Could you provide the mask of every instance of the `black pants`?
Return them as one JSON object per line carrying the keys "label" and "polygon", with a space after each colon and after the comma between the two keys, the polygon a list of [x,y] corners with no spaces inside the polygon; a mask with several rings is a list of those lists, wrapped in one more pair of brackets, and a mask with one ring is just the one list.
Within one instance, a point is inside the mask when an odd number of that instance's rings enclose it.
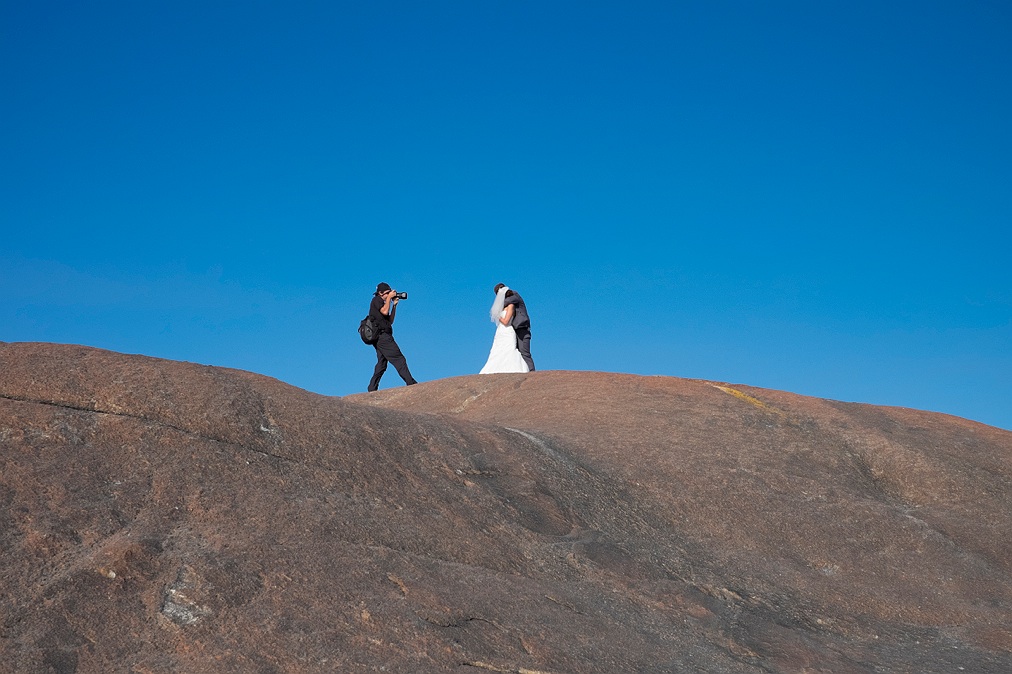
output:
{"label": "black pants", "polygon": [[535,366],[532,358],[530,349],[531,333],[529,327],[515,328],[517,340],[517,347],[523,359],[531,372],[535,371]]}
{"label": "black pants", "polygon": [[382,332],[374,346],[377,354],[377,364],[367,390],[371,392],[377,390],[381,378],[386,371],[388,362],[393,364],[398,373],[408,386],[417,383],[409,371],[406,360],[393,338],[392,333]]}

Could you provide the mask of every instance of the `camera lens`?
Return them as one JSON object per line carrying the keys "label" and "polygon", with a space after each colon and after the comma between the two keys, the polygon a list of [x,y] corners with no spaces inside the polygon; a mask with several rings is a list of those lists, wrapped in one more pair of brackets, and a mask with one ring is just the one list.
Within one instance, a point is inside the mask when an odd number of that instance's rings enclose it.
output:
{"label": "camera lens", "polygon": [[407,292],[400,292],[396,293],[396,298],[403,300],[407,300],[408,296]]}

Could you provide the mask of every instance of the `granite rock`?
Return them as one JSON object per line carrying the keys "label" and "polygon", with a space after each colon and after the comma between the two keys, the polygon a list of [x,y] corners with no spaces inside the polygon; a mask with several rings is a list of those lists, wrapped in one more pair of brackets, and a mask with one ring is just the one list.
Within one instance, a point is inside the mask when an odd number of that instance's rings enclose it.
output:
{"label": "granite rock", "polygon": [[1012,670],[1012,433],[946,415],[824,400],[718,382],[584,372],[546,372],[460,377],[342,398],[320,396],[247,372],[55,344],[0,344],[0,671],[33,672],[454,672],[1002,672]]}

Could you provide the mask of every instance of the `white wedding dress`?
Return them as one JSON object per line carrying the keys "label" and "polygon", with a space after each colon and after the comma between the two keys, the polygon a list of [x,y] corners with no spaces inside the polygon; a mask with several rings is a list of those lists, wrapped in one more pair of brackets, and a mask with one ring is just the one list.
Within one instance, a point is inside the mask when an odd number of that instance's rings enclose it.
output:
{"label": "white wedding dress", "polygon": [[[497,326],[491,350],[487,360],[479,374],[507,373],[525,373],[530,370],[517,348],[516,335],[514,328],[496,321]],[[500,317],[505,316],[505,309],[500,313]]]}

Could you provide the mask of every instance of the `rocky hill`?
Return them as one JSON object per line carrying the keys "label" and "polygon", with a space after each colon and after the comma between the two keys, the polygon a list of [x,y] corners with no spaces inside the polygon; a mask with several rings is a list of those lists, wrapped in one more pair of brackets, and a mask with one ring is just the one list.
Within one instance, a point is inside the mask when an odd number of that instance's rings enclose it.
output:
{"label": "rocky hill", "polygon": [[829,401],[717,382],[579,372],[461,377],[343,398],[322,397],[252,373],[63,345],[0,344],[0,671],[25,672],[690,672],[1012,672],[1012,433],[946,415]]}

